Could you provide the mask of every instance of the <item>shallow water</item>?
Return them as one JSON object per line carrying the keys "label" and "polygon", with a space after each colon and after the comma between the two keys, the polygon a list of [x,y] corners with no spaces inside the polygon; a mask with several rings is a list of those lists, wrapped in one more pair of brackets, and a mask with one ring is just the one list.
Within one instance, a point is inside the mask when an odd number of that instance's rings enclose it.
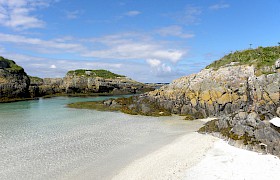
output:
{"label": "shallow water", "polygon": [[41,179],[109,179],[130,162],[150,152],[182,135],[187,132],[187,127],[191,125],[188,122],[176,120],[172,117],[154,118],[156,117],[132,116],[117,112],[102,112],[91,110],[70,109],[66,107],[67,103],[82,101],[102,100],[110,97],[78,98],[59,97],[55,98],[21,102],[0,104],[0,179]]}

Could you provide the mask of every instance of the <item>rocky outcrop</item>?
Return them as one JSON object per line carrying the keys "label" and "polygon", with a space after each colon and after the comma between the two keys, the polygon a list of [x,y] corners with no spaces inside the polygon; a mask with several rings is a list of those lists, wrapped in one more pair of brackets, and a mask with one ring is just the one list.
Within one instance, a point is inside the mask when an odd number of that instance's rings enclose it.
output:
{"label": "rocky outcrop", "polygon": [[[30,93],[32,97],[38,97],[47,95],[64,94],[76,94],[90,95],[98,93],[115,95],[120,94],[133,94],[145,92],[149,91],[154,90],[153,86],[147,85],[133,80],[129,78],[123,76],[108,78],[97,77],[90,74],[78,75],[74,73],[69,73],[63,78],[46,78],[42,79],[33,77],[31,77],[31,85],[29,89]],[[91,72],[90,70],[85,72]]]}
{"label": "rocky outcrop", "polygon": [[205,133],[212,133],[221,137],[230,139],[232,144],[249,149],[274,154],[280,157],[280,132],[268,122],[269,120],[280,115],[280,72],[275,68],[278,66],[269,67],[271,74],[257,74],[258,70],[254,66],[242,65],[227,65],[216,70],[212,69],[205,69],[198,73],[177,79],[170,84],[159,89],[146,94],[146,98],[163,106],[172,113],[190,116],[194,118],[209,117],[217,117],[218,119],[207,124],[199,131]]}
{"label": "rocky outcrop", "polygon": [[148,95],[149,98],[161,104],[174,113],[181,114],[194,114],[198,112],[204,117],[213,116],[218,116],[235,112],[241,109],[245,111],[255,111],[261,114],[264,114],[265,118],[268,119],[276,115],[276,109],[279,104],[279,97],[280,73],[275,73],[267,75],[255,76],[255,68],[252,66],[232,66],[230,67],[225,67],[221,68],[216,71],[212,69],[205,69],[198,73],[175,80],[170,85],[162,87],[163,88],[150,92]]}
{"label": "rocky outcrop", "polygon": [[223,115],[216,120],[206,123],[207,124],[198,131],[201,133],[210,133],[216,136],[229,140],[229,143],[235,146],[263,153],[268,153],[276,155],[280,158],[280,133],[279,129],[267,121],[262,119],[262,116],[255,112],[248,112],[241,110],[235,113],[227,115]]}
{"label": "rocky outcrop", "polygon": [[108,93],[112,92],[114,94],[123,94],[138,93],[143,92],[147,90],[151,90],[150,87],[142,83],[140,83],[131,79],[126,77],[106,78],[97,77],[85,76],[67,75],[63,80],[63,87],[65,87],[66,93]]}
{"label": "rocky outcrop", "polygon": [[19,66],[13,61],[0,57],[0,102],[6,102],[16,100],[18,100],[29,97],[29,92],[28,90],[30,83],[29,77],[27,75],[24,71],[24,69]]}

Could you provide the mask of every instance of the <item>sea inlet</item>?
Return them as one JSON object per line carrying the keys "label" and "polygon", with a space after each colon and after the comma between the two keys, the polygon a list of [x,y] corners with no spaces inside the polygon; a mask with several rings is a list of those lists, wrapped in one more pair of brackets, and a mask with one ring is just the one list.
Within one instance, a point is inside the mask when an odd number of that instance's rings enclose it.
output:
{"label": "sea inlet", "polygon": [[118,112],[102,112],[93,110],[75,109],[70,109],[66,105],[70,103],[84,101],[97,101],[116,97],[90,97],[86,98],[74,97],[57,97],[45,99],[0,104],[0,180],[13,179],[26,179],[30,180],[35,179],[41,180],[48,179],[110,179],[126,166],[134,160],[154,151],[164,145],[169,143],[188,132],[190,126],[198,126],[182,120],[178,120],[178,117],[157,117],[137,116],[129,115]]}

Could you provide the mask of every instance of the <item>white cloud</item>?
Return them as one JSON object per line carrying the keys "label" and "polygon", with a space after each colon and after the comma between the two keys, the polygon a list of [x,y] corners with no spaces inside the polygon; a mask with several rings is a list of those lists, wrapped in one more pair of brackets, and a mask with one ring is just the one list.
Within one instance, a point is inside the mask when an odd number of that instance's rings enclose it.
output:
{"label": "white cloud", "polygon": [[161,63],[161,61],[157,59],[147,59],[146,62],[152,67],[158,67]]}
{"label": "white cloud", "polygon": [[28,29],[33,28],[41,28],[45,26],[44,22],[34,15],[31,14],[39,8],[48,6],[51,2],[55,2],[57,1],[45,0],[0,0],[0,25],[12,28],[16,30]]}
{"label": "white cloud", "polygon": [[49,67],[52,69],[56,69],[57,68],[56,65],[53,64]]}
{"label": "white cloud", "polygon": [[49,40],[44,40],[37,38],[31,38],[24,36],[19,35],[7,34],[0,33],[0,42],[7,43],[11,43],[20,46],[24,48],[32,49],[37,52],[50,54],[51,53],[73,53],[83,57],[101,58],[110,59],[136,59],[140,60],[149,59],[156,59],[167,60],[175,63],[179,61],[188,50],[169,49],[169,45],[153,40],[148,37],[145,38],[141,35],[133,34],[122,34],[109,36],[105,36],[100,38],[90,39],[84,39],[64,38],[60,38]]}
{"label": "white cloud", "polygon": [[[122,33],[94,38],[81,39],[67,36],[54,39],[47,39],[33,38],[26,36],[0,33],[0,46],[11,45],[16,49],[27,50],[26,52],[31,54],[34,53],[37,57],[28,56],[14,52],[7,53],[4,48],[2,55],[14,60],[24,67],[27,72],[31,75],[42,77],[63,77],[68,70],[79,69],[107,69],[119,74],[123,74],[143,82],[167,82],[178,77],[178,72],[172,70],[174,67],[188,51],[176,48],[176,44],[166,41],[155,40],[151,34],[144,34],[131,32],[129,33]],[[71,57],[75,57],[78,60],[59,60],[51,58],[53,53],[57,53],[56,57],[67,56],[71,53]],[[81,60],[86,57],[92,61]],[[50,58],[43,58],[39,56],[46,56]]]}
{"label": "white cloud", "polygon": [[121,34],[92,39],[91,41],[104,47],[100,50],[93,50],[83,55],[89,57],[95,57],[111,59],[156,59],[167,60],[175,63],[179,61],[188,50],[170,49],[168,44],[153,40],[150,36],[145,36],[141,34],[133,33],[129,33],[125,34]]}
{"label": "white cloud", "polygon": [[171,67],[165,64],[162,64],[162,68],[161,66],[163,72],[171,73],[170,72],[172,71]]}
{"label": "white cloud", "polygon": [[142,13],[139,11],[129,11],[125,13],[125,16],[130,16],[131,17],[136,16]]}
{"label": "white cloud", "polygon": [[75,43],[66,43],[62,42],[61,43],[62,39],[52,40],[44,40],[37,38],[30,38],[23,36],[19,35],[7,34],[0,33],[0,42],[5,42],[19,44],[27,45],[31,46],[29,48],[33,47],[35,49],[42,52],[42,51],[47,52],[58,52],[62,50],[66,51],[67,52],[79,52],[84,51],[85,47],[83,45]]}
{"label": "white cloud", "polygon": [[172,72],[172,68],[166,64],[161,61],[157,59],[147,59],[146,61],[152,69],[152,71],[154,71],[158,77],[159,76],[165,74],[171,73]]}
{"label": "white cloud", "polygon": [[215,4],[209,7],[209,9],[214,10],[216,10],[228,8],[231,6],[229,4],[221,3],[217,4]]}
{"label": "white cloud", "polygon": [[[64,77],[67,71],[77,69],[106,69],[111,71],[115,73],[125,75],[134,79],[141,82],[170,82],[174,79],[179,77],[183,75],[181,71],[173,70],[175,67],[168,65],[168,62],[164,62],[160,60],[153,60],[154,67],[152,67],[147,62],[146,64],[139,61],[121,61],[109,60],[105,61],[101,59],[102,60],[91,60],[91,61],[72,59],[59,59],[30,56],[22,54],[18,54],[17,52],[12,52],[5,50],[1,51],[1,55],[9,59],[16,61],[16,63],[22,66],[29,75],[41,77],[43,78],[48,77]],[[57,68],[49,68],[53,65]]]}
{"label": "white cloud", "polygon": [[181,26],[173,25],[175,26],[170,26],[162,28],[157,31],[160,35],[165,36],[176,36],[182,38],[190,38],[194,37],[194,34],[190,33],[184,33],[182,28]]}

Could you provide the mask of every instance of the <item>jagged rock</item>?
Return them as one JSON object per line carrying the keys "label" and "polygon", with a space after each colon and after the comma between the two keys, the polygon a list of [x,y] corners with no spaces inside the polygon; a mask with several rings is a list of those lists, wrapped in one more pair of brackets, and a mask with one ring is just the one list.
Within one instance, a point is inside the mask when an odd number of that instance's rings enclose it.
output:
{"label": "jagged rock", "polygon": [[[187,114],[191,114],[196,110],[200,111],[205,109],[205,116],[215,116],[233,113],[242,109],[245,111],[252,110],[263,114],[267,114],[266,120],[272,115],[276,115],[276,108],[279,101],[280,74],[276,73],[267,75],[255,76],[255,68],[252,66],[232,66],[230,67],[224,67],[217,70],[209,69],[205,69],[196,74],[180,78],[172,82],[171,84],[149,93],[150,99],[163,105],[172,112],[177,112]],[[270,109],[271,115],[264,111],[264,110]]]}

